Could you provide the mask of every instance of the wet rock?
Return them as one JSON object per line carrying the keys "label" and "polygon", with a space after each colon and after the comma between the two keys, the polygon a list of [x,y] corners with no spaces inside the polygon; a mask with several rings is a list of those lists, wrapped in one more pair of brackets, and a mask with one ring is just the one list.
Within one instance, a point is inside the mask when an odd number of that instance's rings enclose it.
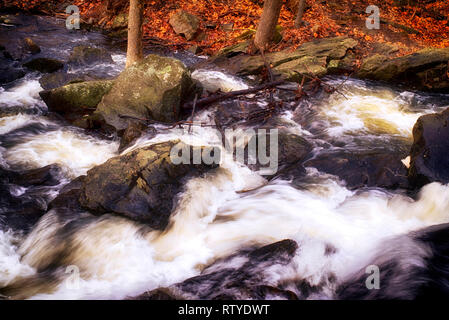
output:
{"label": "wet rock", "polygon": [[432,48],[428,48],[412,54],[392,59],[388,56],[379,54],[373,56],[365,60],[357,76],[364,79],[369,79],[389,82],[403,85],[413,89],[422,90],[444,92],[449,92],[448,64],[449,58],[449,48],[440,49]]}
{"label": "wet rock", "polygon": [[61,167],[56,164],[52,164],[44,167],[23,172],[13,179],[14,184],[17,184],[25,187],[34,185],[36,186],[40,185],[51,186],[59,184],[59,180],[62,171]]}
{"label": "wet rock", "polygon": [[25,76],[25,71],[21,68],[16,66],[11,62],[6,59],[2,59],[0,56],[0,85],[6,84],[12,82],[21,78]]}
{"label": "wet rock", "polygon": [[102,81],[90,81],[70,84],[59,88],[43,91],[39,93],[41,97],[48,107],[50,111],[56,112],[64,116],[67,120],[72,121],[79,118],[79,114],[85,114],[92,113],[100,102],[103,96],[109,92],[113,85],[113,81],[107,80]]}
{"label": "wet rock", "polygon": [[151,131],[152,134],[156,135],[157,131],[153,127],[147,128],[149,127],[145,124],[139,121],[130,121],[128,126],[125,130],[121,138],[119,149],[120,153],[130,146],[139,138],[146,132]]}
{"label": "wet rock", "polygon": [[67,210],[71,212],[78,212],[82,211],[81,205],[79,201],[81,194],[81,190],[86,178],[85,176],[80,176],[62,188],[58,195],[54,200],[49,203],[48,208],[50,210],[54,209],[58,209]]}
{"label": "wet rock", "polygon": [[188,279],[181,283],[166,288],[162,288],[143,294],[135,299],[142,300],[171,300],[175,299],[182,300],[194,299],[209,300],[260,300],[271,299],[296,300],[300,298],[307,298],[315,289],[302,280],[298,279],[289,281],[273,280],[269,273],[270,268],[278,267],[287,268],[299,247],[294,240],[284,240],[259,248],[242,250],[238,253],[218,260],[204,269],[199,276]]}
{"label": "wet rock", "polygon": [[195,16],[183,10],[178,10],[171,16],[169,22],[172,27],[177,34],[181,34],[188,40],[192,40],[196,34],[199,28],[199,19]]}
{"label": "wet rock", "polygon": [[69,84],[94,80],[96,80],[88,75],[81,74],[81,75],[63,72],[56,72],[54,73],[46,74],[42,76],[39,80],[40,86],[45,90],[49,90],[61,87]]}
{"label": "wet rock", "polygon": [[419,187],[431,182],[437,181],[445,184],[449,182],[449,158],[447,152],[449,145],[449,108],[441,113],[432,114],[421,116],[416,123],[413,129],[413,133],[414,141],[411,150],[410,158],[411,156],[409,175],[410,179],[414,186]]}
{"label": "wet rock", "polygon": [[103,115],[107,123],[113,126],[118,130],[126,129],[128,122],[126,118],[132,117],[140,119],[152,119],[164,122],[172,122],[176,120],[180,112],[180,108],[183,101],[188,99],[195,89],[195,85],[191,78],[190,73],[181,61],[171,58],[163,57],[155,55],[149,55],[142,62],[129,67],[123,71],[115,81],[114,85],[111,91],[105,95],[98,107],[97,112]]}
{"label": "wet rock", "polygon": [[[216,165],[196,164],[174,164],[171,160],[170,153],[172,149],[180,141],[171,141],[135,150],[123,155],[110,159],[105,163],[90,170],[85,179],[80,198],[81,205],[86,209],[96,214],[113,213],[144,223],[157,230],[163,230],[167,227],[171,213],[176,203],[176,198],[182,190],[184,183],[189,177],[198,176],[218,166]],[[193,152],[190,152],[190,163],[193,163]],[[204,148],[195,147],[196,150],[204,151]]]}
{"label": "wet rock", "polygon": [[[266,54],[266,59],[273,67],[273,72],[283,78],[289,81],[300,82],[302,79],[302,75],[306,74],[320,77],[324,75],[339,72],[338,64],[340,60],[344,59],[349,51],[354,50],[358,43],[356,40],[346,37],[337,37],[317,40],[305,43],[294,51],[288,50]],[[244,42],[229,48],[225,48],[221,53],[212,60],[214,63],[226,68],[232,72],[241,75],[258,75],[265,67],[264,59],[260,56],[252,56],[238,53],[247,49],[249,45]]]}
{"label": "wet rock", "polygon": [[68,61],[71,64],[79,66],[84,65],[88,65],[102,63],[114,63],[110,53],[106,49],[102,48],[97,48],[86,46],[78,46],[73,49]]}
{"label": "wet rock", "polygon": [[[429,227],[385,241],[377,250],[378,254],[364,267],[347,277],[346,281],[339,285],[336,291],[338,299],[353,300],[434,300],[446,299],[449,294],[449,288],[447,284],[449,265],[449,224],[442,224]],[[374,290],[366,286],[367,278],[367,268],[374,265],[379,268],[380,287]]]}
{"label": "wet rock", "polygon": [[30,38],[28,37],[24,39],[25,45],[26,50],[33,54],[36,54],[41,52],[41,51],[40,47]]}
{"label": "wet rock", "polygon": [[44,73],[50,73],[55,72],[63,68],[64,64],[60,61],[55,59],[45,58],[37,58],[23,64],[23,66],[29,69],[34,71],[38,71]]}
{"label": "wet rock", "polygon": [[112,23],[111,28],[115,30],[118,29],[127,29],[128,25],[128,15],[125,13],[119,13],[114,19]]}
{"label": "wet rock", "polygon": [[380,187],[388,189],[407,188],[409,187],[407,176],[407,169],[400,160],[407,156],[403,154],[381,153],[375,151],[359,153],[343,152],[324,154],[320,154],[315,158],[305,162],[304,167],[313,167],[322,172],[334,175],[345,181],[348,189],[355,189],[365,187]]}

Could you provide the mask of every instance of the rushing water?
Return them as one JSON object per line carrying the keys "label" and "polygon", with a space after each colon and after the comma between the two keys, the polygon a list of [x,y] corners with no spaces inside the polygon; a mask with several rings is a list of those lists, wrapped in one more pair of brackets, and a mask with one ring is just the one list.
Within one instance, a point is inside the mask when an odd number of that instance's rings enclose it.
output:
{"label": "rushing water", "polygon": [[[204,267],[221,257],[226,257],[245,247],[268,244],[285,239],[295,239],[300,249],[290,264],[265,270],[273,284],[294,278],[304,279],[311,285],[325,284],[313,298],[335,298],[335,287],[383,252],[385,244],[412,231],[449,221],[449,187],[436,183],[425,186],[413,200],[401,190],[389,191],[378,188],[350,190],[336,177],[308,166],[302,184],[293,186],[290,181],[278,178],[269,181],[226,155],[219,169],[204,177],[190,180],[173,214],[171,227],[165,232],[152,231],[135,222],[112,215],[95,217],[87,213],[73,215],[69,212],[48,211],[29,233],[12,229],[2,221],[0,209],[0,287],[14,286],[14,298],[56,299],[119,299],[136,296],[146,291],[174,284],[199,274]],[[413,126],[419,116],[449,107],[449,97],[402,91],[349,78],[337,92],[294,105],[278,117],[290,132],[304,137],[313,144],[315,155],[341,150],[384,150],[389,151],[406,150],[411,146]],[[102,139],[54,120],[39,97],[39,74],[34,73],[0,90],[0,110],[20,108],[21,112],[0,118],[0,166],[11,171],[40,168],[50,164],[58,164],[62,169],[60,183],[53,187],[36,190],[9,185],[9,192],[18,197],[27,197],[29,191],[47,193],[47,202],[54,198],[62,187],[91,168],[118,154],[118,142],[112,139]],[[156,136],[143,136],[123,154],[137,148],[176,138],[195,145],[218,145],[217,137],[210,127],[194,127],[192,132],[181,135],[176,129],[160,131]],[[245,81],[217,71],[199,70],[193,75],[212,91],[219,88],[224,91],[247,88]],[[78,36],[64,34],[70,44],[64,47],[64,51],[50,51],[52,56],[66,56],[69,49],[79,43],[104,41],[98,34]],[[113,77],[123,68],[124,53],[114,52],[114,64],[95,66],[101,72]],[[68,266],[77,266],[82,279],[75,288],[67,282]],[[211,122],[210,110],[196,113],[194,121]],[[339,78],[326,80],[328,84],[337,85],[344,80]],[[336,250],[332,256],[326,253],[329,244]],[[228,263],[237,265],[242,262],[237,259]],[[334,274],[336,281],[325,282]]]}

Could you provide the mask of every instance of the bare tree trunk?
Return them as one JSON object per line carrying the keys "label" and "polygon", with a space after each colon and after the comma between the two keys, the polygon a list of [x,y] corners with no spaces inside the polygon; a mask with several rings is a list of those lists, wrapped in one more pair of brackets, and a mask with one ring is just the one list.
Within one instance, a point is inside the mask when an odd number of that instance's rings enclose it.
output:
{"label": "bare tree trunk", "polygon": [[301,25],[306,3],[306,0],[300,0],[298,7],[298,10],[297,15],[295,21],[295,28],[300,28]]}
{"label": "bare tree trunk", "polygon": [[261,50],[266,50],[273,38],[280,14],[281,9],[283,4],[283,0],[265,0],[263,11],[257,30],[255,38],[254,43],[257,48]]}
{"label": "bare tree trunk", "polygon": [[128,24],[128,39],[127,58],[126,67],[127,67],[143,59],[142,29],[143,17],[143,0],[130,0],[130,4]]}

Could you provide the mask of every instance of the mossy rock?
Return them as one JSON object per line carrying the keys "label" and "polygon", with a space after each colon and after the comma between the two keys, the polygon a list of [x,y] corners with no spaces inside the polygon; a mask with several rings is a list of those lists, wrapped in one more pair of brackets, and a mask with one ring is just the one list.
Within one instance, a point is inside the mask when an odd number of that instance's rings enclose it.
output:
{"label": "mossy rock", "polygon": [[132,117],[142,119],[152,119],[163,122],[172,122],[176,121],[183,101],[187,99],[196,88],[195,84],[192,80],[189,71],[181,61],[171,58],[163,57],[155,55],[149,55],[141,62],[133,65],[124,70],[115,81],[114,85],[111,91],[106,95],[98,106],[97,112],[103,115],[107,123],[113,126],[118,130],[126,129],[128,121],[126,117]]}
{"label": "mossy rock", "polygon": [[90,109],[95,109],[100,102],[103,96],[110,91],[113,85],[114,81],[110,80],[102,80],[100,81],[90,81],[70,84],[57,88],[40,92],[40,95],[48,107],[49,111],[57,112],[63,115],[86,111]]}

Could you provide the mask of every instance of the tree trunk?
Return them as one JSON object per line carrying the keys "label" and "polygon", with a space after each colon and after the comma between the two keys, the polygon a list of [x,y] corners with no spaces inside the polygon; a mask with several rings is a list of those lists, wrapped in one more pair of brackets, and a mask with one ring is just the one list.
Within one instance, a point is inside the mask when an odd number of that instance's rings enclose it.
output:
{"label": "tree trunk", "polygon": [[295,21],[295,28],[300,28],[302,24],[302,20],[306,3],[306,0],[300,0],[298,7],[298,10],[297,15]]}
{"label": "tree trunk", "polygon": [[263,11],[257,30],[254,42],[255,46],[260,50],[264,50],[268,47],[272,40],[274,35],[276,26],[279,18],[281,9],[283,4],[283,0],[265,0]]}
{"label": "tree trunk", "polygon": [[128,39],[127,58],[126,67],[127,67],[143,59],[142,29],[143,17],[143,0],[130,0],[130,4],[128,24]]}

